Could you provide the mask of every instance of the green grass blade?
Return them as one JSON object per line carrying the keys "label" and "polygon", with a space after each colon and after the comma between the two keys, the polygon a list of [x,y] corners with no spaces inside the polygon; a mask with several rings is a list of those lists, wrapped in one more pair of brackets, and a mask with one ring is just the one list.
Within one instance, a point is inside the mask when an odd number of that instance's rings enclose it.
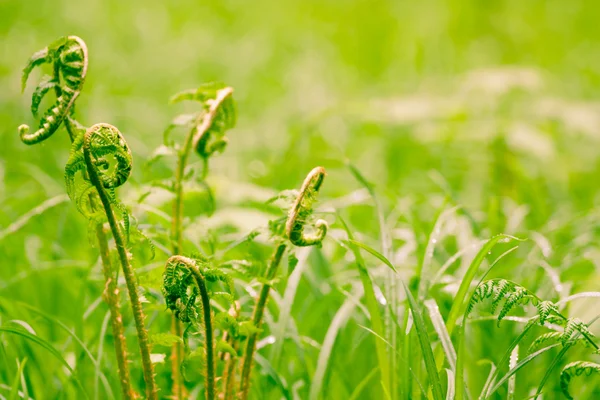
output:
{"label": "green grass blade", "polygon": [[[373,283],[367,269],[359,247],[353,244],[354,238],[349,228],[341,216],[338,215],[338,219],[342,224],[349,238],[348,246],[355,256],[355,259],[364,291],[366,304],[371,317],[371,324],[374,332],[379,336],[385,337],[384,326],[373,287]],[[380,373],[382,378],[381,381],[384,388],[384,392],[390,393],[390,370],[389,361],[384,343],[379,340],[375,341]]]}
{"label": "green grass blade", "polygon": [[451,371],[454,372],[456,367],[456,352],[454,348],[450,337],[447,331],[438,306],[434,299],[427,299],[424,303],[428,311],[430,319],[439,338]]}
{"label": "green grass blade", "polygon": [[345,242],[345,243],[354,245],[359,247],[374,256],[381,261],[392,270],[397,273],[397,271],[393,265],[387,258],[377,251],[371,247],[367,245],[352,239],[351,239],[343,241]]}
{"label": "green grass blade", "polygon": [[361,398],[359,397],[363,391],[367,386],[373,377],[376,376],[377,372],[378,372],[378,368],[374,368],[372,371],[367,374],[355,388],[352,393],[348,400],[357,400]]}
{"label": "green grass blade", "polygon": [[513,341],[509,347],[505,352],[502,359],[497,365],[497,367],[488,379],[481,393],[481,399],[491,395],[491,387],[495,382],[496,378],[500,371],[500,368],[509,361],[511,354],[513,350],[526,336],[529,332],[536,324],[529,322],[524,328],[517,338]]}
{"label": "green grass blade", "polygon": [[19,336],[35,343],[46,350],[51,354],[64,365],[71,374],[72,378],[87,400],[88,397],[80,382],[75,375],[74,371],[68,363],[56,349],[47,341],[24,330],[15,328],[7,327],[0,327],[0,332],[9,333]]}
{"label": "green grass blade", "polygon": [[[320,398],[322,391],[323,381],[327,370],[328,362],[331,356],[337,335],[341,328],[351,316],[356,306],[356,300],[352,298],[348,298],[336,313],[328,329],[320,351],[317,362],[317,367],[312,380],[309,397],[310,400],[316,400]],[[357,297],[362,296],[362,293],[357,293]]]}
{"label": "green grass blade", "polygon": [[431,345],[428,335],[423,316],[412,294],[406,285],[403,284],[406,294],[412,314],[423,357],[429,378],[433,393],[434,399],[442,400],[444,397]]}
{"label": "green grass blade", "polygon": [[11,386],[12,387],[8,400],[14,400],[18,399],[19,395],[19,383],[27,361],[27,358],[24,358],[22,362],[18,364],[18,368],[17,373],[16,373]]}
{"label": "green grass blade", "polygon": [[556,347],[562,345],[559,343],[554,344],[539,350],[536,352],[529,355],[519,362],[515,367],[510,369],[496,384],[490,391],[486,398],[492,395],[497,390],[515,374],[522,368],[531,361],[538,356]]}

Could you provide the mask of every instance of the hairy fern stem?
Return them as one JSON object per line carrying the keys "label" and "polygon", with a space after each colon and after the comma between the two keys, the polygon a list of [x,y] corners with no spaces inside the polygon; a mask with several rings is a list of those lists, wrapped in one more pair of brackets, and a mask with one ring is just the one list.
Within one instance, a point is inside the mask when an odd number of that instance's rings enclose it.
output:
{"label": "hairy fern stem", "polygon": [[[245,349],[241,376],[240,391],[241,391],[240,398],[246,400],[248,397],[250,385],[250,380],[254,351],[255,351],[258,332],[253,332],[248,337]],[[260,329],[266,305],[271,287],[270,283],[264,283],[261,288],[252,316],[252,321],[255,328]],[[287,247],[284,243],[279,244],[270,260],[265,276],[266,282],[270,282],[275,278],[277,270]]]}
{"label": "hairy fern stem", "polygon": [[114,344],[123,399],[135,399],[139,397],[137,393],[132,389],[127,357],[127,351],[126,340],[124,334],[123,319],[120,311],[119,290],[117,286],[117,279],[112,276],[112,267],[110,259],[110,253],[106,234],[102,225],[98,224],[96,227],[96,236],[98,240],[100,255],[102,262],[102,269],[105,280],[105,288],[103,293],[103,297],[109,307],[111,324],[114,340]]}
{"label": "hairy fern stem", "polygon": [[153,400],[158,398],[157,389],[154,378],[154,369],[150,357],[150,346],[147,331],[145,327],[145,318],[138,291],[135,273],[130,262],[130,257],[126,248],[124,237],[113,210],[111,200],[105,189],[106,181],[101,179],[97,169],[99,160],[95,160],[92,151],[92,140],[95,135],[100,135],[102,131],[108,131],[119,136],[122,147],[126,146],[117,129],[108,124],[96,124],[86,131],[83,142],[83,153],[91,184],[95,187],[105,212],[115,243],[128,290],[130,300],[137,332],[143,371],[146,388],[147,398]]}
{"label": "hairy fern stem", "polygon": [[[42,142],[50,137],[63,124],[66,129],[72,144],[83,127],[72,118],[74,104],[82,89],[87,72],[88,64],[88,51],[85,42],[77,36],[67,36],[59,39],[47,47],[35,53],[29,60],[23,71],[22,82],[22,89],[26,87],[27,80],[33,68],[44,63],[53,63],[53,77],[47,77],[38,85],[33,94],[31,108],[32,113],[35,117],[42,99],[53,88],[56,96],[56,102],[44,115],[40,120],[38,129],[34,134],[29,134],[29,126],[23,124],[19,128],[20,138],[24,143],[29,145]],[[139,396],[132,388],[128,364],[127,347],[124,335],[123,319],[120,311],[119,292],[116,279],[112,277],[112,264],[110,260],[110,253],[106,234],[101,224],[96,224],[95,233],[99,248],[103,274],[105,278],[105,289],[103,293],[103,297],[109,307],[111,324],[114,340],[114,347],[123,399],[134,399]],[[94,200],[90,194],[90,204],[95,205]],[[84,170],[84,179],[87,179],[87,172]],[[61,77],[63,81],[61,86]]]}
{"label": "hairy fern stem", "polygon": [[[171,226],[172,246],[173,254],[181,254],[183,245],[183,229],[182,225],[184,216],[183,201],[184,194],[183,189],[183,185],[187,163],[192,147],[198,148],[198,143],[202,142],[212,127],[219,110],[225,100],[231,98],[233,91],[232,87],[226,87],[217,91],[215,99],[211,100],[211,103],[206,112],[198,114],[191,128],[186,136],[183,146],[178,153],[178,157],[173,188],[174,192],[173,209],[171,219]],[[185,399],[185,388],[180,375],[180,365],[183,359],[183,345],[180,343],[175,343],[172,348],[171,361],[171,365],[173,384],[172,390],[178,400]],[[182,328],[181,322],[173,314],[171,323],[172,329],[172,333],[179,337],[181,336]],[[203,179],[207,176],[207,158],[203,157],[204,162]]]}
{"label": "hairy fern stem", "polygon": [[[215,351],[212,316],[209,296],[205,278],[194,260],[182,256],[176,255],[169,258],[167,262],[167,267],[175,265],[186,269],[192,276],[197,286],[201,301],[203,316],[203,320],[205,339],[204,345],[206,358],[205,379],[206,379],[205,390],[207,400],[214,400],[216,395],[215,386],[215,359],[214,355]],[[175,294],[170,294],[165,284],[165,289],[167,292],[166,296],[172,295],[178,298],[174,301],[181,303],[182,299]],[[181,318],[181,315],[178,310],[173,316]]]}

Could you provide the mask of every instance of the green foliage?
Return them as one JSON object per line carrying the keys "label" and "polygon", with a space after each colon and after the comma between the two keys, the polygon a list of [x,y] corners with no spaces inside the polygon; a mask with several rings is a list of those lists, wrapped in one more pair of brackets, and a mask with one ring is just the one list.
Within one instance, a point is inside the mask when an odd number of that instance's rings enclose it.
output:
{"label": "green foliage", "polygon": [[321,167],[316,167],[308,173],[305,179],[293,205],[290,209],[286,223],[286,233],[291,243],[300,247],[317,245],[321,243],[326,236],[328,226],[326,220],[318,219],[314,226],[315,232],[311,234],[305,233],[305,226],[313,212],[313,204],[324,180],[325,174],[325,169]]}
{"label": "green foliage", "polygon": [[201,158],[207,159],[216,152],[223,152],[229,140],[225,137],[226,131],[235,127],[236,119],[236,110],[234,101],[232,97],[233,90],[221,83],[206,83],[195,89],[185,90],[174,95],[171,99],[172,104],[183,101],[195,101],[201,103],[202,109],[198,113],[180,115],[175,118],[165,131],[164,136],[165,145],[172,146],[169,135],[172,129],[180,126],[191,129],[193,139],[192,146]]}
{"label": "green foliage", "polygon": [[50,90],[55,90],[56,100],[40,119],[38,130],[33,133],[29,133],[29,125],[22,125],[18,128],[22,142],[29,145],[41,142],[50,137],[71,114],[75,102],[81,91],[87,73],[88,61],[87,46],[78,36],[67,36],[59,39],[40,51],[34,53],[23,70],[22,79],[22,90],[24,90],[29,76],[34,68],[43,64],[47,63],[52,65],[53,75],[44,77],[33,93],[31,107],[32,114],[36,116],[41,101]]}
{"label": "green foliage", "polygon": [[590,376],[596,373],[600,373],[600,364],[595,363],[591,362],[580,361],[576,361],[566,365],[561,372],[560,377],[560,384],[563,394],[569,399],[573,399],[569,391],[569,386],[572,379],[579,376]]}
{"label": "green foliage", "polygon": [[[137,163],[127,184],[106,192],[136,277],[151,342],[173,328],[162,292],[152,282],[172,254],[203,254],[199,269],[223,269],[233,280],[233,293],[224,280],[206,281],[214,324],[216,398],[230,399],[238,396],[244,341],[253,334],[258,338],[249,398],[388,398],[405,400],[432,397],[428,348],[432,348],[442,391],[458,398],[528,398],[537,392],[547,398],[561,398],[560,368],[587,355],[590,332],[597,333],[597,297],[574,295],[597,290],[599,167],[596,95],[600,82],[596,2],[501,2],[484,6],[462,2],[323,2],[290,0],[284,7],[260,0],[248,8],[233,2],[207,4],[188,1],[156,4],[30,0],[6,2],[0,6],[3,21],[0,114],[6,133],[23,122],[33,126],[23,138],[33,140],[32,132],[66,131],[74,140],[88,129],[77,122],[113,122],[126,136]],[[104,278],[97,236],[94,249],[85,245],[86,220],[61,200],[66,135],[26,151],[17,135],[6,135],[0,148],[0,283],[2,328],[23,324],[55,348],[73,371],[32,341],[7,332],[0,333],[0,398],[128,398],[117,391],[120,383],[109,308],[101,301],[114,288],[127,292],[97,188],[89,186],[85,167],[75,172],[74,205],[86,211],[90,236],[97,235],[97,221],[108,239],[109,281]],[[69,83],[44,54],[34,56],[27,100],[19,95],[19,71],[30,50],[58,29],[86,37],[91,56],[84,94],[60,109],[57,124],[53,111]],[[198,325],[164,338],[185,337],[183,364],[173,372],[168,339],[154,349],[166,358],[154,366],[161,397],[204,397],[207,382],[202,301],[195,297]],[[306,235],[318,234],[316,219],[328,220],[327,239],[317,248],[292,248],[280,209],[289,209],[299,191],[266,205],[264,201],[293,186],[315,164],[327,168],[326,201],[303,221]],[[221,86],[188,91],[174,108],[164,104],[171,92],[209,79],[221,79],[235,87],[235,107],[240,109],[236,130],[221,132],[233,123],[217,109],[215,123],[202,123]],[[205,141],[199,140],[197,158],[192,134],[188,161],[182,163],[181,246],[175,247],[172,200],[178,193],[174,177],[184,141],[174,140],[180,129],[195,133],[206,127]],[[484,302],[495,314],[464,316],[478,281],[493,278],[518,282],[517,287]],[[583,374],[567,388],[575,398],[597,398],[600,378]],[[400,284],[405,281],[420,311],[429,300],[439,306],[439,314],[422,313],[418,331]],[[272,280],[266,277],[269,255],[282,240],[287,245],[281,269]],[[260,329],[249,319],[263,283],[270,289]],[[500,232],[528,239],[502,258],[510,245],[502,240],[476,255],[481,246]],[[143,392],[141,355],[129,352],[133,390]],[[53,315],[69,329],[41,318],[21,304],[31,305]],[[127,341],[134,346],[132,312],[122,312]],[[176,112],[182,114],[162,146],[161,132]],[[157,260],[148,261],[149,246],[136,229],[156,241]],[[112,174],[117,161],[107,154],[108,169],[99,165],[98,172]],[[498,329],[494,320],[514,300]],[[338,215],[342,215],[354,239],[348,240]],[[211,176],[206,176],[203,156],[210,156]],[[180,370],[184,377],[177,392],[173,379]],[[455,366],[451,363],[453,347],[459,355]],[[47,46],[58,51],[65,41]],[[29,98],[35,118],[28,117]],[[20,374],[18,361],[28,360]],[[126,309],[130,301],[117,295]]]}

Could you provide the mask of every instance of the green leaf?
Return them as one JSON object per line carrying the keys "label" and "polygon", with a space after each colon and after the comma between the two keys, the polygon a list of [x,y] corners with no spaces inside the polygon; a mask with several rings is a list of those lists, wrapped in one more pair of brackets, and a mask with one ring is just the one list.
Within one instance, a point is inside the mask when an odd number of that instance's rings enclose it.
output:
{"label": "green leaf", "polygon": [[28,358],[24,358],[22,362],[18,364],[18,369],[16,373],[11,386],[12,388],[8,400],[14,400],[18,399],[19,395],[19,382],[21,379],[22,374]]}
{"label": "green leaf", "polygon": [[54,348],[50,343],[45,340],[22,329],[17,328],[5,327],[0,327],[0,332],[9,333],[16,335],[33,342],[37,344],[46,350],[51,354],[64,365],[71,374],[71,377],[87,400],[88,397],[83,387],[78,379],[75,374],[75,372],[68,363],[62,356],[59,351]]}
{"label": "green leaf", "polygon": [[439,400],[443,400],[444,396],[437,369],[430,340],[429,339],[423,316],[412,294],[406,285],[403,283],[404,290],[405,290],[409,305],[413,318],[422,353],[432,389],[434,399]]}
{"label": "green leaf", "polygon": [[170,347],[177,343],[181,343],[183,342],[182,338],[176,335],[169,333],[158,333],[150,335],[150,342],[152,345]]}
{"label": "green leaf", "polygon": [[367,245],[352,239],[342,241],[345,243],[350,244],[357,246],[366,251],[377,258],[381,261],[387,266],[395,272],[397,273],[397,271],[391,262],[379,252]]}

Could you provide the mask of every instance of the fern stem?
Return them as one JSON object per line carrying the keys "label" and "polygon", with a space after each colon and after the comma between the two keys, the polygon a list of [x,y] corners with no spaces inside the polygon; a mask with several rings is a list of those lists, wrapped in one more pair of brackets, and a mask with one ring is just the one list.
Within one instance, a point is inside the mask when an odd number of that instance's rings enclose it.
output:
{"label": "fern stem", "polygon": [[[260,293],[253,312],[252,320],[255,327],[260,330],[265,308],[268,298],[271,286],[268,282],[274,279],[279,265],[286,249],[286,244],[280,244],[277,248],[271,259],[265,275],[266,282],[262,285]],[[253,361],[253,355],[255,350],[258,333],[252,333],[248,338],[246,345],[242,370],[240,389],[241,393],[240,398],[244,400],[248,398],[250,383],[250,378]]]}
{"label": "fern stem", "polygon": [[100,199],[105,211],[106,216],[114,238],[119,258],[125,279],[129,295],[137,332],[144,377],[146,385],[147,398],[151,400],[157,399],[157,388],[154,379],[154,372],[153,365],[150,358],[150,346],[147,332],[144,322],[145,318],[142,306],[138,292],[135,274],[125,245],[124,237],[113,210],[110,199],[98,174],[97,167],[92,159],[91,146],[91,139],[95,132],[95,128],[104,126],[101,123],[88,129],[85,135],[83,147],[85,161],[91,182],[97,190]]}
{"label": "fern stem", "polygon": [[[237,358],[232,356],[231,354],[226,354],[225,357],[226,364],[223,376],[224,384],[224,400],[234,399],[235,376],[235,370],[237,362]],[[232,347],[237,353],[238,349],[238,343],[235,339],[231,338],[230,343]]]}
{"label": "fern stem", "polygon": [[[123,320],[120,309],[119,292],[117,285],[117,279],[112,277],[112,264],[110,258],[110,253],[107,236],[102,224],[96,224],[96,236],[98,243],[102,265],[102,269],[105,280],[105,289],[103,296],[109,308],[111,324],[114,340],[114,345],[119,375],[120,382],[124,399],[134,399],[139,397],[137,393],[132,389],[128,364],[127,347],[124,331]],[[77,123],[67,116],[64,124],[72,143],[77,135],[75,124]],[[84,179],[88,179],[89,175],[87,171],[83,171]],[[90,203],[95,204],[94,197],[90,194]],[[57,91],[57,97],[61,93]]]}
{"label": "fern stem", "polygon": [[[185,398],[185,387],[180,375],[180,366],[183,359],[183,344],[179,342],[172,345],[171,362],[171,373],[173,382],[172,385],[172,392],[176,399],[180,400]],[[182,324],[173,314],[171,317],[171,332],[178,337],[182,337]]]}
{"label": "fern stem", "polygon": [[204,345],[206,354],[206,378],[205,391],[207,400],[215,400],[215,361],[214,356],[215,350],[211,308],[209,295],[205,280],[195,261],[186,257],[176,255],[169,258],[166,265],[177,263],[186,267],[193,276],[200,293],[203,314],[205,335],[205,341]]}
{"label": "fern stem", "polygon": [[[217,113],[218,108],[224,100],[233,93],[233,89],[228,87],[221,90],[217,93],[217,97],[207,112],[201,115],[200,119],[189,132],[185,140],[183,147],[179,153],[177,168],[175,173],[174,188],[175,195],[173,203],[173,208],[171,226],[172,246],[173,254],[180,254],[183,246],[183,232],[182,223],[184,215],[183,204],[183,184],[187,163],[193,144],[198,142],[202,137],[210,128]],[[181,343],[175,343],[172,349],[171,366],[173,381],[173,391],[180,400],[185,398],[184,390],[179,371],[179,367],[183,358],[183,348]],[[173,314],[172,319],[172,333],[180,337],[181,323]],[[207,171],[207,162],[204,158],[204,166],[202,179],[205,179]]]}
{"label": "fern stem", "polygon": [[132,389],[129,369],[127,365],[127,348],[124,334],[123,321],[120,310],[119,299],[119,290],[117,286],[117,280],[112,277],[112,270],[109,249],[106,235],[101,224],[96,225],[96,236],[98,241],[104,276],[106,284],[103,296],[110,310],[110,317],[114,341],[115,350],[122,393],[124,399],[134,399],[138,397],[137,393]]}

